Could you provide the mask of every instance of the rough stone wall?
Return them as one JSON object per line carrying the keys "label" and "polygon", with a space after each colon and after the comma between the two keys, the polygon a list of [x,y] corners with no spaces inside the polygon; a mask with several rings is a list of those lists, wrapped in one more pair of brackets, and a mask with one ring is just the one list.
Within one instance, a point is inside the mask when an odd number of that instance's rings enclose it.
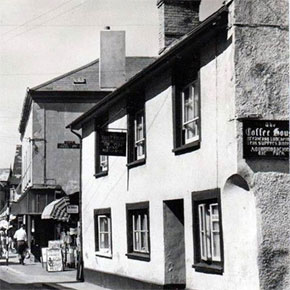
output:
{"label": "rough stone wall", "polygon": [[256,173],[253,180],[254,185],[253,189],[256,196],[257,207],[260,213],[261,220],[260,223],[261,229],[260,246],[258,260],[260,271],[260,283],[261,289],[290,289],[290,204],[290,178],[289,174],[279,174],[271,172],[273,173]]}
{"label": "rough stone wall", "polygon": [[234,13],[235,37],[236,96],[237,117],[243,117],[247,114],[255,114],[260,115],[264,118],[286,119],[288,115],[288,62],[289,58],[288,47],[288,0],[263,0],[259,1],[253,0],[236,0]]}
{"label": "rough stone wall", "polygon": [[[288,0],[234,0],[234,5],[232,21],[234,28],[235,96],[236,118],[256,117],[262,119],[285,120],[289,119],[288,90],[289,71]],[[290,213],[290,184],[289,165],[287,160],[245,160],[242,156],[242,122],[237,121],[238,154],[238,170],[247,180],[256,198],[257,214],[257,222],[259,227],[258,246],[258,257],[260,288],[264,290],[277,289],[290,289]]]}

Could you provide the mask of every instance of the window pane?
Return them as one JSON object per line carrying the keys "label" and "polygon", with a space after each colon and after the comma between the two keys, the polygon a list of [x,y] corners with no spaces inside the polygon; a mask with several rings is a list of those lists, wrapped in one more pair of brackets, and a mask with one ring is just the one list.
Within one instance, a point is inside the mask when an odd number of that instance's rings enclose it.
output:
{"label": "window pane", "polygon": [[108,221],[106,217],[100,217],[100,231],[103,232],[108,232]]}
{"label": "window pane", "polygon": [[216,261],[220,261],[221,254],[220,251],[220,234],[218,233],[213,233],[213,238],[212,236],[213,244],[213,260]]}
{"label": "window pane", "polygon": [[101,233],[100,236],[100,249],[108,249],[109,247],[109,235],[106,233]]}
{"label": "window pane", "polygon": [[146,251],[146,253],[148,248],[147,245],[147,232],[141,232],[141,251]]}

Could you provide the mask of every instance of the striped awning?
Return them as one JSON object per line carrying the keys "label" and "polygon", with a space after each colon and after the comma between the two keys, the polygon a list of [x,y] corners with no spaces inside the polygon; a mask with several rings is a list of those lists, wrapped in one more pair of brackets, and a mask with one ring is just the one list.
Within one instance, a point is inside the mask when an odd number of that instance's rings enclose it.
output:
{"label": "striped awning", "polygon": [[58,199],[48,204],[44,209],[41,216],[42,219],[53,219],[63,221],[68,221],[68,220],[70,216],[67,212],[67,207],[70,203],[69,202],[69,196],[68,198],[67,196],[60,199]]}

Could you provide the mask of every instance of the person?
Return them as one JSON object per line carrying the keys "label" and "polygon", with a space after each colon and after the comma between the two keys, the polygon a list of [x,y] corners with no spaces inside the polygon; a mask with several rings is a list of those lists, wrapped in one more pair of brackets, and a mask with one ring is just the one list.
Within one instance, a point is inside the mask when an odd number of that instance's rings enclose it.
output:
{"label": "person", "polygon": [[19,256],[19,260],[20,264],[24,265],[24,261],[26,253],[27,247],[27,235],[25,230],[25,226],[26,225],[22,224],[19,229],[15,232],[14,236],[14,240],[15,238],[17,242],[17,252]]}

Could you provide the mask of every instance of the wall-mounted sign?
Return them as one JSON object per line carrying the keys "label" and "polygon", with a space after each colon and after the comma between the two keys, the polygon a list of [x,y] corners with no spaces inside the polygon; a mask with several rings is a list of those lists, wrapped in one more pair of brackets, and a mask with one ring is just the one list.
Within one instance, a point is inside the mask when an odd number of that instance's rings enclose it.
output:
{"label": "wall-mounted sign", "polygon": [[70,214],[77,214],[79,211],[78,205],[68,205],[67,208],[67,213]]}
{"label": "wall-mounted sign", "polygon": [[276,158],[276,159],[289,157],[289,122],[287,121],[261,120],[243,120],[243,152],[244,158]]}
{"label": "wall-mounted sign", "polygon": [[49,248],[46,250],[47,266],[47,271],[50,272],[58,272],[63,270],[63,263],[61,249],[59,248]]}
{"label": "wall-mounted sign", "polygon": [[64,141],[64,143],[58,143],[57,146],[58,149],[78,149],[80,148],[80,144],[76,143],[74,142],[76,141]]}
{"label": "wall-mounted sign", "polygon": [[104,131],[99,133],[99,154],[102,155],[122,156],[126,156],[126,133],[116,132],[110,132]]}

